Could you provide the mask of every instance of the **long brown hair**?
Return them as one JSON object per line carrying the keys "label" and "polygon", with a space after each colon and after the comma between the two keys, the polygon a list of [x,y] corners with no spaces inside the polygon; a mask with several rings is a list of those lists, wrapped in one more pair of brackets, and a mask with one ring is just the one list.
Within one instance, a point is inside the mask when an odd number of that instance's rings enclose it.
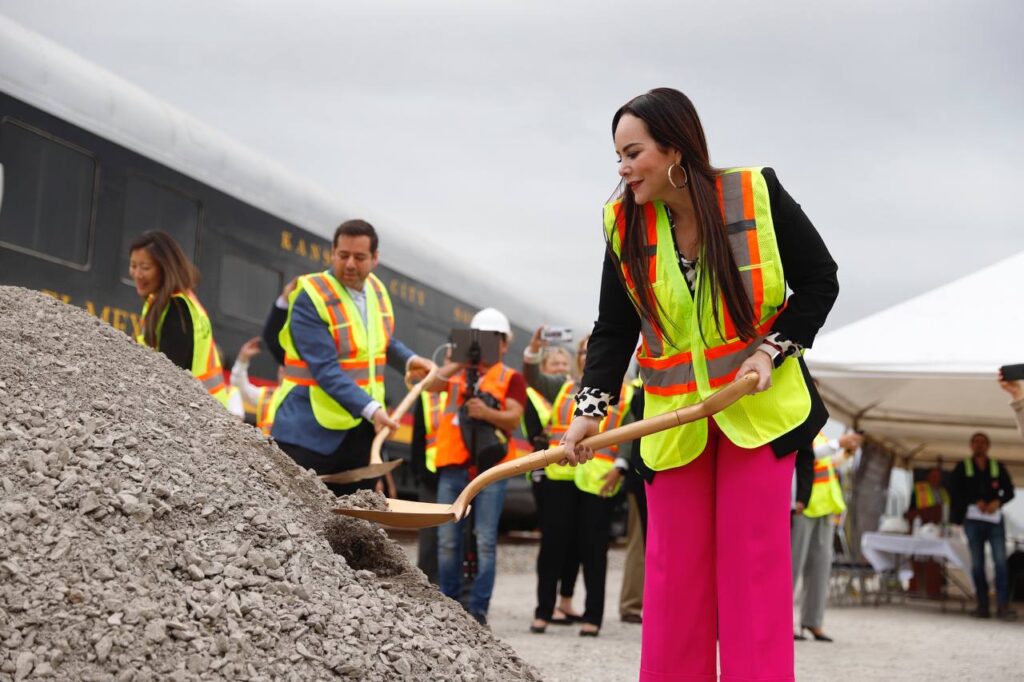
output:
{"label": "long brown hair", "polygon": [[199,273],[178,244],[170,235],[162,231],[148,231],[136,238],[129,246],[129,255],[136,250],[145,250],[153,259],[160,269],[160,283],[152,297],[146,317],[142,322],[145,344],[156,349],[157,343],[156,336],[157,326],[163,312],[175,293],[192,291],[198,285]]}
{"label": "long brown hair", "polygon": [[[756,336],[754,311],[730,247],[718,198],[716,180],[721,171],[711,165],[704,131],[694,106],[685,94],[670,88],[656,88],[627,102],[615,113],[612,123],[613,137],[623,114],[633,115],[645,123],[652,138],[663,149],[670,148],[680,152],[696,217],[703,265],[697,287],[697,315],[708,298],[716,326],[721,331],[719,304],[720,293],[740,339],[749,340]],[[648,276],[648,255],[646,250],[643,211],[638,208],[631,188],[623,180],[616,193],[622,200],[626,229],[622,252],[622,259],[631,278],[636,283],[639,312],[664,336],[671,340],[665,322],[678,329],[676,321],[669,319],[654,295]]]}

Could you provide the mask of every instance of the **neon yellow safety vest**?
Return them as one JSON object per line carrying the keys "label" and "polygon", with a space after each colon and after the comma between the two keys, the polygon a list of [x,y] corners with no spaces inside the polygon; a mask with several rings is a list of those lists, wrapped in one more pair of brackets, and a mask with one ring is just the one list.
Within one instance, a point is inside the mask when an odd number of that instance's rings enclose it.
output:
{"label": "neon yellow safety vest", "polygon": [[268,386],[259,387],[258,401],[256,407],[256,425],[265,435],[270,436],[272,431],[273,421],[273,413],[271,409],[273,402],[273,396],[276,389]]}
{"label": "neon yellow safety vest", "polygon": [[[597,495],[604,483],[603,478],[614,465],[619,446],[611,446],[595,452],[595,457],[585,464],[574,467],[570,465],[552,464],[545,467],[545,475],[552,480],[574,480],[579,490]],[[556,447],[570,425],[575,407],[575,381],[569,380],[563,384],[552,405],[551,418],[549,423],[550,447]],[[616,405],[610,407],[608,415],[602,420],[599,426],[600,431],[621,426],[629,410],[633,392],[632,385],[624,384],[621,389],[619,401]],[[617,487],[613,494],[619,492]]]}
{"label": "neon yellow safety vest", "polygon": [[435,393],[424,391],[420,394],[425,428],[425,462],[427,470],[436,474],[437,436],[437,430],[446,406],[448,395],[446,391]]}
{"label": "neon yellow safety vest", "polygon": [[814,465],[814,477],[810,499],[803,513],[807,517],[816,518],[828,515],[842,513],[846,507],[838,477],[833,466],[831,457],[823,457],[815,460]]}
{"label": "neon yellow safety vest", "polygon": [[[182,300],[188,308],[192,322],[193,334],[193,355],[190,371],[203,385],[210,394],[226,408],[229,396],[220,359],[214,341],[210,319],[194,292],[176,293],[171,297]],[[156,326],[156,347],[159,349],[164,323],[170,308],[169,303],[161,313]],[[140,318],[144,321],[149,313],[150,299],[146,299]],[[146,345],[144,334],[139,334],[135,339],[142,345]]]}
{"label": "neon yellow safety vest", "polygon": [[[724,301],[718,304],[723,324],[721,332],[712,317],[710,301],[703,300],[700,317],[676,258],[672,233],[665,204],[657,201],[636,207],[643,215],[644,240],[649,256],[649,274],[655,299],[667,318],[670,338],[663,337],[647,319],[641,319],[642,343],[637,356],[645,392],[645,418],[700,402],[734,379],[741,364],[755,352],[786,303],[786,284],[774,229],[767,187],[759,168],[737,168],[724,171],[717,179],[721,207],[732,253],[754,308],[758,336],[749,342],[738,339]],[[811,411],[811,398],[798,362],[790,359],[772,371],[772,388],[755,395],[749,395],[712,417],[725,435],[736,445],[748,449],[763,446],[803,423]],[[685,465],[702,453],[707,441],[708,421],[702,420],[645,437],[641,455],[649,468],[658,471]],[[639,301],[636,286],[621,257],[627,222],[621,199],[605,205],[604,218],[606,238],[621,268],[628,293],[635,303]],[[708,296],[701,271],[698,263],[697,296]]]}
{"label": "neon yellow safety vest", "polygon": [[[553,448],[558,446],[572,419],[575,403],[573,399],[575,382],[569,379],[562,385],[553,402],[548,425],[549,441],[549,447]],[[564,481],[574,480],[575,475],[572,466],[555,463],[545,466],[545,475],[549,480]]]}
{"label": "neon yellow safety vest", "polygon": [[[526,388],[528,399],[538,416],[539,422],[542,429],[547,428],[551,418],[552,406],[540,392],[531,387]],[[522,421],[521,428],[524,434],[527,435],[527,431],[524,418]]]}
{"label": "neon yellow safety vest", "polygon": [[351,414],[320,387],[307,364],[301,357],[293,341],[290,324],[295,301],[303,291],[310,297],[321,319],[330,331],[336,347],[339,367],[376,401],[383,405],[385,388],[383,375],[387,348],[394,330],[394,317],[392,304],[384,284],[373,273],[366,279],[366,323],[348,291],[329,271],[300,276],[289,298],[288,317],[278,336],[285,353],[284,379],[274,395],[269,420],[273,421],[277,410],[295,386],[308,386],[313,416],[323,428],[335,430],[350,430],[362,422],[362,418]]}
{"label": "neon yellow safety vest", "polygon": [[[998,462],[993,458],[989,457],[989,474],[991,479],[996,480],[998,479],[1000,471]],[[971,478],[975,475],[975,470],[973,458],[968,458],[964,461],[965,473],[966,477]]]}

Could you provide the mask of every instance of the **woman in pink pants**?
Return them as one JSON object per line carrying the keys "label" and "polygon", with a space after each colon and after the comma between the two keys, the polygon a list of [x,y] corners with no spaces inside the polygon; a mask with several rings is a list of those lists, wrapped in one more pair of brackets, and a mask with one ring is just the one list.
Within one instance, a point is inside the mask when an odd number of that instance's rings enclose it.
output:
{"label": "woman in pink pants", "polygon": [[793,680],[792,592],[789,531],[790,488],[796,447],[810,443],[828,416],[800,357],[824,322],[838,293],[836,266],[815,228],[769,167],[712,168],[703,129],[690,99],[676,90],[660,88],[634,98],[617,111],[611,123],[621,182],[615,196],[604,208],[605,255],[599,309],[573,421],[564,438],[572,462],[585,462],[594,454],[577,443],[597,431],[600,420],[616,398],[638,336],[642,339],[637,355],[645,392],[645,415],[655,415],[699,402],[739,376],[753,371],[760,377],[756,391],[713,417],[644,438],[640,444],[649,503],[641,681],[702,681],[718,679],[717,640],[722,681]]}

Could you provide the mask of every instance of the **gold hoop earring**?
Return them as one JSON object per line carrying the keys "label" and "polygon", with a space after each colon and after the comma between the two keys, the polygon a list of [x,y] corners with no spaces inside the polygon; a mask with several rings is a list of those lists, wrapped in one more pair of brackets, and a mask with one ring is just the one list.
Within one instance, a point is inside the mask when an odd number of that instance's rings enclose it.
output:
{"label": "gold hoop earring", "polygon": [[[668,173],[668,180],[671,186],[676,189],[679,190],[686,188],[688,184],[688,175],[685,169],[678,163],[673,163],[668,168],[667,175]],[[684,175],[682,183],[677,185],[673,178],[673,168],[678,168]]]}

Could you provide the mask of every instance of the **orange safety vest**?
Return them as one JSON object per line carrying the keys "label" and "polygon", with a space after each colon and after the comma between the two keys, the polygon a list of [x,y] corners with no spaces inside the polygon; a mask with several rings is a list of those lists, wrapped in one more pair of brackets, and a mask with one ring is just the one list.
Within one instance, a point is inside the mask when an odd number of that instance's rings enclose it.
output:
{"label": "orange safety vest", "polygon": [[[466,379],[464,369],[449,380],[448,396],[444,412],[437,430],[437,444],[436,467],[439,469],[446,466],[466,466],[470,461],[470,454],[463,440],[457,418],[459,409],[466,402],[465,389]],[[499,401],[499,409],[505,410],[509,384],[515,373],[512,369],[499,362],[488,369],[481,378],[479,384],[479,391],[490,395]],[[507,452],[501,463],[516,457],[514,446],[509,438]]]}
{"label": "orange safety vest", "polygon": [[936,489],[931,486],[927,481],[920,481],[915,484],[915,494],[916,508],[920,509],[949,503],[949,497],[944,488],[938,488],[936,493]]}
{"label": "orange safety vest", "polygon": [[266,435],[271,435],[273,423],[273,414],[270,408],[272,404],[275,387],[264,386],[259,388],[258,398],[256,408],[256,426]]}

